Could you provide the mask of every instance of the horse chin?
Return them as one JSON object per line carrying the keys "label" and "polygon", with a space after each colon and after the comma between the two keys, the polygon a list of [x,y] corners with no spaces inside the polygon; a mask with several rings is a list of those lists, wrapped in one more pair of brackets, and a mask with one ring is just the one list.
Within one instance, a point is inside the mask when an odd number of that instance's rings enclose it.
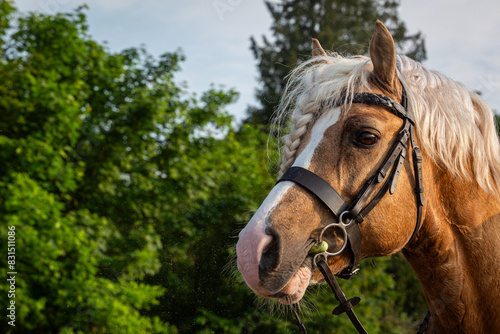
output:
{"label": "horse chin", "polygon": [[[345,269],[348,268],[351,261],[351,257],[345,256],[340,255],[329,261],[328,265],[333,275],[336,276],[340,273]],[[319,269],[315,269],[312,274],[310,281],[310,285],[320,284],[326,282],[324,277]]]}
{"label": "horse chin", "polygon": [[[287,284],[279,292],[269,296],[275,299],[282,304],[287,305],[291,305],[300,301],[303,297],[308,286],[317,284],[325,281],[319,270],[312,271],[307,259],[295,273]],[[346,255],[338,258],[334,263],[329,264],[331,270],[336,274],[342,271],[343,269],[348,267],[350,259]]]}
{"label": "horse chin", "polygon": [[311,279],[312,273],[310,268],[306,266],[303,266],[298,269],[284,288],[273,296],[281,303],[287,305],[294,304],[301,300],[304,295],[306,290],[309,285]]}

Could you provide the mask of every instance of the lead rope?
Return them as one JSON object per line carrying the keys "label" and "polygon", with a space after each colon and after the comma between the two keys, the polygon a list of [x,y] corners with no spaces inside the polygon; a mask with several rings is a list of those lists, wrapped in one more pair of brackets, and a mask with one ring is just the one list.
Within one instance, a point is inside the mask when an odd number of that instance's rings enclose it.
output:
{"label": "lead rope", "polygon": [[307,330],[306,330],[305,326],[300,319],[299,314],[301,310],[300,311],[300,307],[298,303],[294,303],[296,304],[291,305],[291,308],[295,318],[294,322],[297,327],[302,334],[307,334]]}
{"label": "lead rope", "polygon": [[[332,312],[333,315],[339,315],[345,312],[356,329],[361,334],[367,334],[367,332],[362,325],[353,310],[353,307],[357,305],[360,301],[360,297],[354,297],[350,299],[347,299],[330,269],[324,259],[320,259],[316,264],[333,292],[335,297],[340,303]],[[307,330],[299,317],[300,308],[298,304],[293,304],[292,309],[295,319],[295,323],[301,334],[306,334]]]}
{"label": "lead rope", "polygon": [[330,287],[334,293],[335,297],[340,303],[332,312],[333,315],[339,315],[345,312],[359,333],[367,334],[367,332],[362,325],[352,309],[355,306],[360,302],[360,297],[354,297],[348,300],[338,284],[334,276],[326,262],[324,260],[320,260],[317,264],[318,267]]}

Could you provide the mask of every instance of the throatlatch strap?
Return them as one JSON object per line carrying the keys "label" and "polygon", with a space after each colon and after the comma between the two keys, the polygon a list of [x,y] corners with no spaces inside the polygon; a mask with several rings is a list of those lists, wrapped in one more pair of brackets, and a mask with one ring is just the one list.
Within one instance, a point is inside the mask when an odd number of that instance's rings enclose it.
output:
{"label": "throatlatch strap", "polygon": [[277,182],[278,183],[284,181],[292,181],[302,186],[321,199],[321,200],[331,211],[337,218],[346,210],[348,206],[347,204],[333,187],[327,182],[317,175],[301,167],[293,166],[289,168]]}

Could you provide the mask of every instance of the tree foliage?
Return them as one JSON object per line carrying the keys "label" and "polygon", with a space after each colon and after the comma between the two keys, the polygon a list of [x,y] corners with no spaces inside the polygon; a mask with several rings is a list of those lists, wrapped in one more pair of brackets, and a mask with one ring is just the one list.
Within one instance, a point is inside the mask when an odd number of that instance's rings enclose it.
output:
{"label": "tree foliage", "polygon": [[[244,125],[236,130],[224,108],[237,98],[236,91],[213,87],[198,98],[173,81],[184,57],[180,52],[169,52],[156,59],[140,48],[131,48],[118,53],[111,52],[88,35],[84,7],[68,14],[45,15],[39,14],[19,15],[9,1],[0,1],[0,31],[2,52],[0,70],[0,217],[4,224],[0,231],[2,246],[7,237],[7,225],[16,227],[16,328],[10,327],[5,320],[0,325],[3,332],[64,333],[287,333],[295,331],[290,312],[270,314],[256,302],[253,294],[237,276],[228,259],[234,256],[235,237],[273,186],[274,180],[267,168],[266,133],[264,127]],[[359,309],[360,317],[372,332],[396,332],[408,327],[412,313],[419,308],[407,303],[398,288],[397,263],[381,260],[375,265],[366,261],[361,275],[347,284],[347,295],[366,295]],[[347,318],[334,318],[329,314],[335,302],[325,288],[309,295],[311,309],[306,312],[305,324],[314,331],[352,330]],[[0,295],[0,305],[7,305],[7,293]],[[0,270],[7,273],[6,262],[0,261]],[[0,283],[1,291],[9,290],[5,280]]]}
{"label": "tree foliage", "polygon": [[296,66],[298,62],[309,57],[311,53],[311,38],[317,38],[325,49],[348,55],[367,53],[375,22],[378,18],[387,26],[394,38],[398,52],[403,53],[417,60],[421,61],[425,59],[426,53],[423,39],[420,32],[415,34],[409,34],[405,24],[398,17],[399,0],[315,0],[311,1],[297,0],[283,0],[277,3],[265,1],[273,20],[272,27],[272,40],[263,35],[262,45],[258,43],[254,37],[251,38],[251,49],[258,63],[260,86],[255,93],[260,106],[249,107],[247,122],[254,124],[268,124],[280,98],[285,82],[285,78],[292,68]]}
{"label": "tree foliage", "polygon": [[[172,80],[183,56],[178,53],[166,53],[156,60],[144,50],[134,48],[113,54],[89,37],[82,7],[74,13],[53,15],[33,14],[19,17],[10,36],[4,28],[1,64],[0,139],[0,215],[6,224],[17,228],[17,331],[50,332],[175,332],[197,323],[193,319],[202,315],[198,309],[206,306],[190,296],[211,280],[220,283],[220,273],[208,279],[191,274],[199,267],[204,269],[208,259],[217,260],[220,267],[226,261],[234,230],[249,217],[241,213],[262,199],[252,193],[252,185],[263,189],[269,178],[265,167],[265,153],[254,149],[262,141],[258,131],[242,128],[239,142],[223,107],[236,99],[236,92],[212,88],[198,99],[188,94]],[[1,1],[3,14],[13,13],[14,9],[8,1]],[[2,242],[7,239],[7,228],[0,231]],[[0,27],[8,27],[11,22],[3,20]],[[224,205],[229,207],[218,212],[213,209]],[[10,329],[4,320],[1,325],[4,330]],[[249,164],[235,164],[249,158]],[[185,315],[188,309],[193,311],[188,319]],[[7,281],[0,284],[6,292]],[[2,306],[7,295],[2,294]]]}

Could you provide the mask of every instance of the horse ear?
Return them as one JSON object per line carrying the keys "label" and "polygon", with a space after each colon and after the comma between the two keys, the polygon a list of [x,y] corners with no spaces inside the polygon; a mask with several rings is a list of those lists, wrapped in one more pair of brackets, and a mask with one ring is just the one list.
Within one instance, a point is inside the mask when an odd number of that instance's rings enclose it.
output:
{"label": "horse ear", "polygon": [[312,57],[325,56],[327,56],[326,52],[324,50],[317,39],[313,38],[312,39]]}
{"label": "horse ear", "polygon": [[376,78],[383,84],[388,86],[391,90],[396,87],[397,83],[396,60],[395,44],[391,34],[381,21],[377,20],[375,24],[375,31],[369,46],[369,52],[373,65]]}

